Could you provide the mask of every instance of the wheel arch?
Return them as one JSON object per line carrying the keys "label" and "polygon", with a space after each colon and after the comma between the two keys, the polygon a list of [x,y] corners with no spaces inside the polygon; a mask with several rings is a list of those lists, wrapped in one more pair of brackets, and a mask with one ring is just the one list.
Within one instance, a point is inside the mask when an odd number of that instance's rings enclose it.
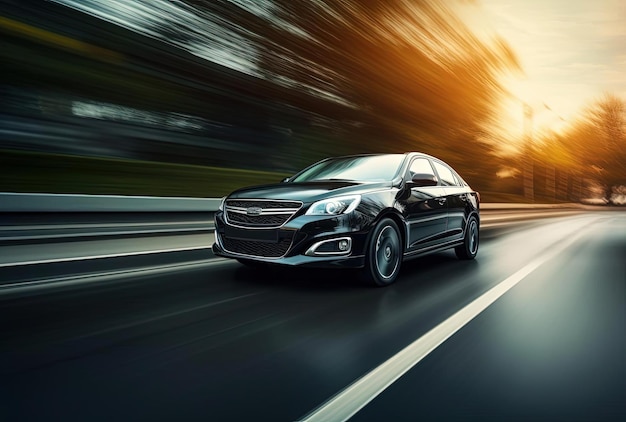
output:
{"label": "wheel arch", "polygon": [[478,209],[473,209],[467,214],[467,218],[466,221],[467,221],[473,216],[476,218],[480,228],[480,224],[481,220],[480,217],[480,213]]}
{"label": "wheel arch", "polygon": [[[395,209],[391,208],[388,208],[381,211],[377,217],[373,222],[372,227],[375,227],[383,218],[388,218],[394,221],[398,227],[400,233],[402,249],[403,249],[402,254],[406,248],[407,240],[407,228],[408,226],[402,215]],[[368,237],[368,245],[371,238],[372,231]]]}

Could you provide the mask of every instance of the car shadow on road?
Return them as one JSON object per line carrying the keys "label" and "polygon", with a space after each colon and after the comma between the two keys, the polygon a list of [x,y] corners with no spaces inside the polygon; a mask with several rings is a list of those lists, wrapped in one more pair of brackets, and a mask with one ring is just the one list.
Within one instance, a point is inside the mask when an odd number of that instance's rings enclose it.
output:
{"label": "car shadow on road", "polygon": [[[347,269],[327,269],[271,266],[251,267],[241,265],[235,269],[234,278],[238,283],[268,287],[281,290],[324,291],[379,290],[380,288],[370,286],[361,280],[359,270]],[[403,290],[407,288],[429,288],[433,285],[439,285],[449,280],[453,280],[469,271],[474,271],[478,266],[478,261],[461,261],[455,257],[454,252],[448,251],[417,258],[403,263],[400,275],[395,283],[382,289],[396,289]]]}

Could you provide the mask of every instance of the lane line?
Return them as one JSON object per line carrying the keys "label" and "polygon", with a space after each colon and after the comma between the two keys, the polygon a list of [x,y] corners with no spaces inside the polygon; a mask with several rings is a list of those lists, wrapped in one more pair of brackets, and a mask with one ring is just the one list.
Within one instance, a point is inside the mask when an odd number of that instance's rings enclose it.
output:
{"label": "lane line", "polygon": [[298,421],[305,422],[340,421],[346,421],[360,410],[424,358],[503,295],[540,266],[554,258],[579,239],[589,230],[591,224],[587,224],[584,228],[564,241],[560,241],[548,247],[548,251],[533,260],[466,306],[441,323],[383,363],[348,386]]}
{"label": "lane line", "polygon": [[195,246],[193,247],[184,247],[178,248],[143,251],[120,253],[82,256],[59,258],[55,258],[40,260],[24,261],[18,262],[0,263],[0,268],[34,265],[39,264],[70,262],[99,259],[124,257],[145,255],[154,254],[173,252],[193,251],[206,249],[210,250],[212,246]]}
{"label": "lane line", "polygon": [[147,267],[103,272],[91,274],[85,274],[52,278],[32,281],[20,282],[5,284],[0,284],[0,295],[8,294],[53,287],[61,287],[69,285],[97,282],[118,278],[126,277],[130,275],[146,275],[157,274],[169,271],[190,270],[227,263],[232,263],[232,260],[224,258],[217,258],[208,260],[200,260],[177,264],[153,266]]}

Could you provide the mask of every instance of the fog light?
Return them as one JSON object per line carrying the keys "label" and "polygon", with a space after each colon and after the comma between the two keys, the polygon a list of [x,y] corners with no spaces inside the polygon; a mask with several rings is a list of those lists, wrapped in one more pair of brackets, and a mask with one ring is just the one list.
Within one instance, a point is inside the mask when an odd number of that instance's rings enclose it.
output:
{"label": "fog light", "polygon": [[351,252],[352,242],[351,238],[347,237],[331,239],[321,241],[316,243],[309,248],[305,253],[305,255],[310,256],[339,255],[347,255]]}

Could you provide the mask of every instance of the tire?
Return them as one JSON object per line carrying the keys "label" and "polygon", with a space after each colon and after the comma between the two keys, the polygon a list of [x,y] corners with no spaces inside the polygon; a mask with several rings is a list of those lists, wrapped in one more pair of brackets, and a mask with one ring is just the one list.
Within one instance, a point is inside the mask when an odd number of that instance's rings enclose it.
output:
{"label": "tire", "polygon": [[391,219],[385,218],[380,221],[374,229],[366,250],[365,265],[362,271],[362,278],[368,284],[380,287],[387,286],[395,282],[400,271],[403,253],[402,240],[397,224]]}
{"label": "tire", "polygon": [[478,252],[479,240],[479,232],[478,221],[476,217],[473,215],[469,217],[466,225],[466,229],[463,244],[456,247],[455,252],[458,259],[465,260],[471,260],[475,258]]}

